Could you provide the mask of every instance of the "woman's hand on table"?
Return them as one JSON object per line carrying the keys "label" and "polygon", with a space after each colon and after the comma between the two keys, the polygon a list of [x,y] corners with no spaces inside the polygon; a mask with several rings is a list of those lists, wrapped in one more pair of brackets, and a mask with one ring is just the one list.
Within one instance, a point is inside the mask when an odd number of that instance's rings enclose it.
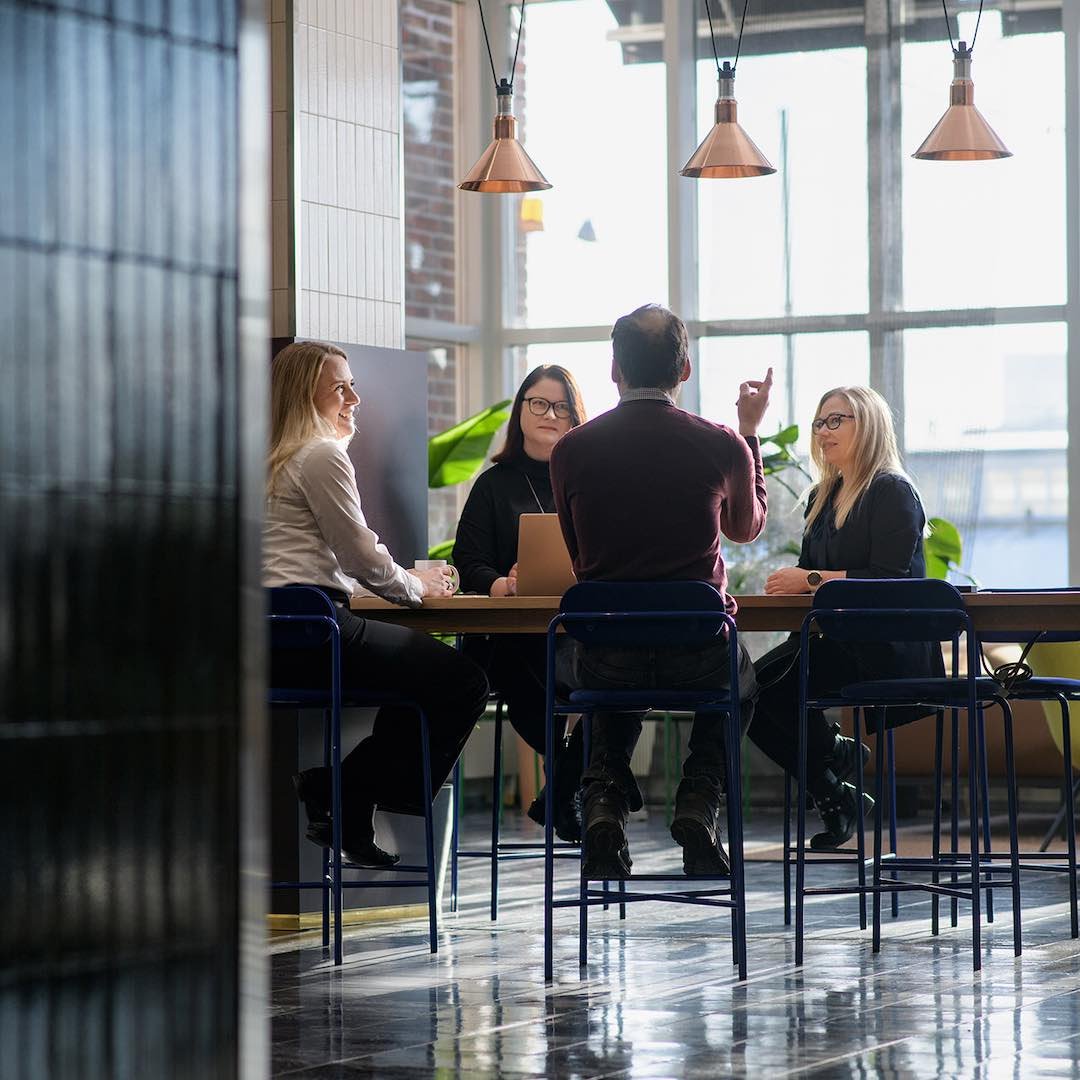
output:
{"label": "woman's hand on table", "polygon": [[492,584],[489,594],[492,597],[517,596],[517,579],[518,567],[516,562],[510,569],[507,575],[496,579]]}
{"label": "woman's hand on table", "polygon": [[808,594],[811,590],[807,580],[807,571],[797,567],[786,567],[777,570],[770,574],[765,584],[765,593],[769,595],[792,594]]}
{"label": "woman's hand on table", "polygon": [[449,566],[440,566],[423,569],[409,569],[408,572],[418,578],[423,586],[423,598],[443,598],[452,596],[455,590],[453,571]]}

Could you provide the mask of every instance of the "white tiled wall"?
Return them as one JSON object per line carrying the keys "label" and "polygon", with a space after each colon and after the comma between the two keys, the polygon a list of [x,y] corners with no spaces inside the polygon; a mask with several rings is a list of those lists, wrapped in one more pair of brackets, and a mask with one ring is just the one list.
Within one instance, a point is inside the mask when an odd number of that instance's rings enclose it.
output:
{"label": "white tiled wall", "polygon": [[[390,347],[403,346],[403,230],[400,164],[400,66],[397,0],[294,0],[293,11],[294,205],[291,224],[295,232],[295,336]],[[287,269],[288,247],[279,258],[278,239],[289,241],[288,214],[280,222],[275,200],[275,291]]]}

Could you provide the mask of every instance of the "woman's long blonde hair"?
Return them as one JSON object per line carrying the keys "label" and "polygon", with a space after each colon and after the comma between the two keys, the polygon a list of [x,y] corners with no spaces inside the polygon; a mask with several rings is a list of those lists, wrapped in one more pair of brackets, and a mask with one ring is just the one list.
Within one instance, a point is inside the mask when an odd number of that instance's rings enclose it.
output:
{"label": "woman's long blonde hair", "polygon": [[843,477],[836,466],[825,461],[817,436],[811,439],[811,460],[820,479],[809,491],[814,500],[805,521],[805,531],[809,530],[828,504],[832,495],[840,488],[834,504],[836,527],[842,527],[849,514],[875,477],[883,472],[907,476],[900,459],[891,411],[885,399],[875,390],[861,386],[831,388],[823,394],[815,411],[816,419],[829,397],[841,397],[847,402],[848,410],[854,417],[855,432],[851,467]]}
{"label": "woman's long blonde hair", "polygon": [[271,435],[268,459],[267,494],[272,496],[282,468],[301,447],[316,437],[338,438],[335,428],[317,412],[314,403],[315,391],[327,356],[347,356],[342,350],[331,344],[315,341],[290,343],[273,358],[271,373]]}

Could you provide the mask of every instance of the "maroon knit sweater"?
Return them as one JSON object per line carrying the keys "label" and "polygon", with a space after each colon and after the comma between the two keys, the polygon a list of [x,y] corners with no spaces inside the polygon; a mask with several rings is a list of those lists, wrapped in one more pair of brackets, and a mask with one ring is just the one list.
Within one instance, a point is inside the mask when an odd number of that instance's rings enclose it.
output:
{"label": "maroon knit sweater", "polygon": [[[725,593],[726,573],[720,547],[721,532],[734,542],[752,542],[765,526],[767,498],[758,438],[744,438],[726,426],[708,421],[661,400],[629,400],[566,434],[555,447],[550,462],[553,492],[562,528],[578,580],[705,580]],[[725,594],[728,610],[733,614],[737,605]]]}

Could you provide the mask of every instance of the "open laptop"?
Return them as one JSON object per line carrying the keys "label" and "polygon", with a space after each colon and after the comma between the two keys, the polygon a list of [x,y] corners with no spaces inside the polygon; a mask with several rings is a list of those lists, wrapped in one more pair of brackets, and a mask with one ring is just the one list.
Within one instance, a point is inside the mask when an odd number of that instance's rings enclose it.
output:
{"label": "open laptop", "polygon": [[519,596],[560,596],[576,581],[570,557],[561,530],[557,514],[526,514],[520,514],[518,546],[518,581],[517,592]]}

